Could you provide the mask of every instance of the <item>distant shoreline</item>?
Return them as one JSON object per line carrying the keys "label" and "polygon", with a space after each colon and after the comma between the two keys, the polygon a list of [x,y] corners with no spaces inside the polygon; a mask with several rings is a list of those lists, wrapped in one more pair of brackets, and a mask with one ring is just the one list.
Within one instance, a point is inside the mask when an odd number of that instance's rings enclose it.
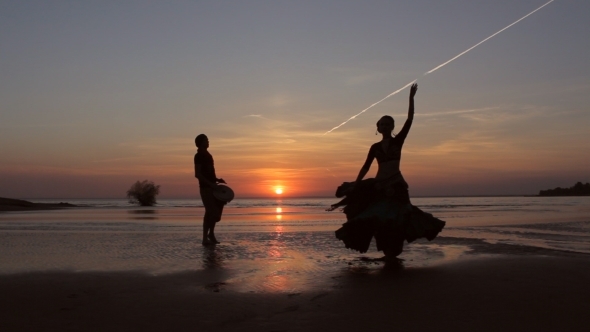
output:
{"label": "distant shoreline", "polygon": [[[411,196],[411,198],[468,198],[472,197],[476,198],[481,197],[541,197],[537,194],[491,194],[489,195],[439,195],[441,196],[433,195],[419,195]],[[81,197],[27,197],[20,199],[14,199],[17,200],[23,200],[27,201],[38,200],[42,200],[46,201],[53,200],[67,200],[65,201],[74,200],[123,200],[127,201],[127,198],[115,197],[99,197],[101,198],[91,197],[87,198]],[[261,199],[265,200],[280,199],[337,199],[334,195],[328,196],[268,196],[246,197],[237,197],[234,199]],[[200,197],[169,197],[163,198],[161,197],[157,200],[200,200]]]}
{"label": "distant shoreline", "polygon": [[6,198],[0,197],[0,212],[19,211],[25,211],[46,210],[61,209],[73,207],[77,207],[76,205],[62,202],[58,203],[34,203],[29,201],[16,199]]}
{"label": "distant shoreline", "polygon": [[[6,198],[0,197],[0,213],[5,212],[21,212],[43,210],[53,210],[86,207],[91,207],[94,205],[86,201],[108,201],[127,202],[127,200],[122,198],[32,198],[22,199]],[[573,197],[586,197],[584,196],[551,196],[529,195],[474,195],[470,196],[414,196],[413,199],[451,199],[472,198],[476,199],[495,198],[516,198],[520,197],[527,198],[538,198]],[[292,200],[294,201],[311,199],[332,200],[336,200],[336,197],[318,197],[252,197],[236,198],[234,202],[245,201],[267,200],[287,203]],[[193,201],[200,204],[200,198],[163,198],[151,208],[156,208],[166,206],[166,202],[178,200],[185,201]],[[127,207],[136,207],[134,204]],[[67,203],[71,201],[77,204]],[[41,201],[36,204],[35,200]]]}

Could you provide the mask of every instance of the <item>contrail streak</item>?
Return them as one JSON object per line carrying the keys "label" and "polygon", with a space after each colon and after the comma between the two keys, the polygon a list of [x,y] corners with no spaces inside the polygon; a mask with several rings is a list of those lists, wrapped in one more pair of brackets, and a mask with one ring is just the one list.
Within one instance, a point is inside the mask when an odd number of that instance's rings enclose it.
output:
{"label": "contrail streak", "polygon": [[323,134],[325,135],[337,129],[345,124],[358,116],[366,111],[380,103],[390,97],[398,93],[417,81],[418,80],[414,80],[403,87],[393,92],[382,99],[374,103],[357,114],[351,117],[339,125],[333,128],[325,133]]}
{"label": "contrail streak", "polygon": [[[472,50],[483,43],[504,31],[528,17],[554,1],[556,0],[550,0],[550,1],[541,6],[528,14],[495,33],[478,43],[454,57],[449,60],[425,73],[424,76],[429,74],[441,68],[465,54]],[[350,121],[354,119],[371,108],[377,105],[383,101],[396,94],[400,92],[418,80],[416,79],[403,87],[393,92],[382,99],[374,103],[368,107],[357,114],[351,117],[339,125],[324,133],[323,136],[341,127]]]}
{"label": "contrail streak", "polygon": [[523,20],[549,4],[556,0],[551,0],[543,5],[509,25],[488,37],[483,40],[465,51],[461,53],[444,63],[436,67],[429,71],[424,74],[425,75],[429,74],[439,69],[458,58],[468,52],[495,36],[504,31]]}

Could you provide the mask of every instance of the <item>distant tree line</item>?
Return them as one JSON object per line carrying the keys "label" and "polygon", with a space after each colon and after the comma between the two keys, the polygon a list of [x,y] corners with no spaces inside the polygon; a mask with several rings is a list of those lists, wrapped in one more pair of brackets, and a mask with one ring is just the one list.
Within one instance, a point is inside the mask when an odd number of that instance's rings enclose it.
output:
{"label": "distant tree line", "polygon": [[575,185],[569,188],[562,188],[558,187],[554,189],[542,190],[539,192],[539,196],[590,196],[590,183],[584,184],[578,181]]}

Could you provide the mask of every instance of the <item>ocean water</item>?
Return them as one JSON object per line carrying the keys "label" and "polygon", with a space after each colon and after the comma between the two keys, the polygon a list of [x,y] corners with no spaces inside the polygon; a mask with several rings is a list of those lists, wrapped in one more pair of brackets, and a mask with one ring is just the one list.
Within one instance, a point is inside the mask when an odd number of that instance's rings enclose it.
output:
{"label": "ocean water", "polygon": [[[200,230],[204,210],[200,199],[160,199],[155,207],[139,207],[131,204],[124,199],[38,199],[33,201],[43,203],[53,203],[66,202],[79,206],[79,208],[47,211],[12,212],[0,214],[0,231],[8,230],[97,231],[156,231],[163,232],[180,231],[182,232]],[[468,230],[474,227],[504,228],[512,226],[530,229],[535,227],[547,229],[555,226],[555,231],[559,231],[557,224],[563,228],[565,223],[570,223],[570,230],[582,232],[586,229],[583,225],[585,221],[590,221],[590,197],[545,197],[516,196],[512,197],[456,197],[412,198],[413,204],[447,222],[447,228]],[[293,199],[236,199],[225,206],[222,222],[218,223],[216,232],[254,232],[275,231],[278,226],[284,232],[297,231],[326,231],[333,230],[345,221],[344,214],[337,210],[329,212],[325,209],[339,200],[331,198],[297,198]]]}
{"label": "ocean water", "polygon": [[[243,291],[294,291],[321,286],[330,281],[328,276],[342,270],[370,271],[382,267],[382,254],[373,246],[366,255],[345,249],[332,233],[345,222],[344,214],[338,210],[327,212],[326,208],[338,200],[330,198],[294,199],[236,199],[226,206],[222,221],[217,224],[216,233],[222,243],[214,247],[204,247],[200,245],[203,208],[200,200],[159,200],[156,207],[136,207],[123,200],[84,200],[72,199],[50,200],[32,200],[36,202],[68,202],[81,206],[77,208],[45,211],[10,212],[0,213],[0,274],[56,270],[79,271],[144,271],[155,274],[190,270],[199,271],[210,270],[223,271],[223,283]],[[443,198],[412,198],[413,204],[447,222],[444,231],[432,242],[421,240],[406,245],[401,257],[406,268],[417,268],[439,264],[479,254],[511,254],[590,253],[590,197],[447,197]]]}

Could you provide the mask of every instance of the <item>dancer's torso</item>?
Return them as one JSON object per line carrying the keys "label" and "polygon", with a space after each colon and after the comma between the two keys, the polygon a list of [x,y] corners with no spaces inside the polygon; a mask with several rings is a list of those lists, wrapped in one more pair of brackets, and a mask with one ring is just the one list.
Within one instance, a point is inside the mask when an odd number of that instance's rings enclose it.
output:
{"label": "dancer's torso", "polygon": [[375,179],[387,179],[400,173],[400,168],[401,152],[403,144],[403,140],[394,137],[385,142],[376,142],[371,148],[375,158],[378,163],[378,171]]}

